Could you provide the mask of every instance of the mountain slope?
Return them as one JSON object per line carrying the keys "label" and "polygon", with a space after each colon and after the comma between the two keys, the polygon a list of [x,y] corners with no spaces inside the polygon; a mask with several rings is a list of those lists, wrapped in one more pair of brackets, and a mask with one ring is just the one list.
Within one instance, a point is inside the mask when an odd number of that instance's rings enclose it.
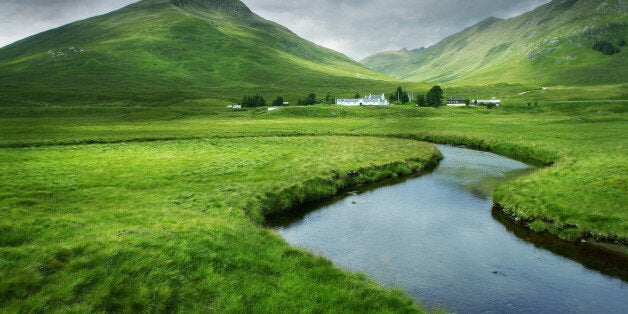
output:
{"label": "mountain slope", "polygon": [[401,50],[397,51],[391,51],[378,53],[374,55],[370,56],[360,62],[369,66],[369,68],[376,71],[384,73],[385,72],[389,72],[394,73],[398,71],[403,71],[404,64],[410,62],[412,58],[416,56],[425,50],[425,48],[414,49],[410,51],[405,48]]}
{"label": "mountain slope", "polygon": [[381,80],[390,80],[390,78],[372,71],[339,53],[316,45],[297,36],[286,28],[257,16],[238,0],[145,0],[108,14],[69,24],[25,39],[0,49],[0,103],[111,101],[133,100],[150,101],[185,98],[240,99],[243,94],[267,93],[267,97],[286,92],[300,95],[312,90],[331,90],[347,89],[353,92],[353,87],[374,86]]}
{"label": "mountain slope", "polygon": [[[490,18],[449,37],[419,54],[382,68],[382,55],[370,57],[361,62],[368,67],[396,77],[418,81],[486,83],[496,82],[581,85],[625,83],[627,70],[626,47],[620,47],[627,39],[628,4],[623,0],[555,0],[532,11],[508,20]],[[612,55],[606,55],[593,49],[594,44],[608,41],[621,51]]]}

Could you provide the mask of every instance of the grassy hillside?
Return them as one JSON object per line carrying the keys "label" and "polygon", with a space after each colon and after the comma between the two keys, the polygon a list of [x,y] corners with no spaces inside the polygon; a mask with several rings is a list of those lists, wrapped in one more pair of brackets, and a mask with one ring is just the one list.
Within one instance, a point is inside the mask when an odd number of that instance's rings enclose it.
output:
{"label": "grassy hillside", "polygon": [[339,53],[316,45],[297,36],[286,28],[257,16],[239,1],[179,0],[145,0],[112,13],[69,24],[25,39],[0,49],[0,105],[65,103],[147,101],[165,102],[189,99],[241,100],[243,95],[260,93],[270,101],[278,95],[294,101],[312,91],[323,97],[328,93],[339,96],[368,91],[379,93],[394,89],[397,85],[390,78],[367,69]]}
{"label": "grassy hillside", "polygon": [[[626,83],[628,70],[627,49],[624,43],[628,38],[628,6],[625,1],[617,0],[602,1],[592,0],[555,0],[532,11],[508,20],[490,18],[449,37],[409,59],[398,58],[396,62],[391,62],[390,53],[377,55],[364,60],[363,64],[371,68],[396,77],[418,81],[447,82],[451,81],[475,84],[483,84],[499,82],[553,85],[590,85]],[[610,55],[594,50],[592,46],[606,41],[621,52]]]}

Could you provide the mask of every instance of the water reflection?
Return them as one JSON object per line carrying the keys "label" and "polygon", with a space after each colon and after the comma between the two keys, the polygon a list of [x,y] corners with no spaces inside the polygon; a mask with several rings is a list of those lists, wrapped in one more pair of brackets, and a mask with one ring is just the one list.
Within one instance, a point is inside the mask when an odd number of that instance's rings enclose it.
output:
{"label": "water reflection", "polygon": [[444,305],[451,310],[466,312],[590,312],[623,313],[628,309],[628,292],[626,283],[590,270],[575,262],[519,238],[498,221],[490,217],[491,207],[490,191],[506,178],[533,170],[522,163],[489,153],[446,146],[439,146],[445,157],[440,166],[432,173],[394,185],[354,195],[329,203],[277,229],[289,243],[323,254],[342,267],[366,273],[387,285],[404,289],[427,305]]}

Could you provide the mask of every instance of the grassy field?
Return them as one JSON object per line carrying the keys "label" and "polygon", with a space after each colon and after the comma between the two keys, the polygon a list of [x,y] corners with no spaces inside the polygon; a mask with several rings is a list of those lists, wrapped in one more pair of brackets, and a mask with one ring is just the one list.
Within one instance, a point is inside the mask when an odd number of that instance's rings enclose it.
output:
{"label": "grassy field", "polygon": [[[627,103],[563,104],[541,102],[537,105],[509,104],[501,108],[419,108],[403,105],[388,108],[290,107],[271,112],[261,109],[241,111],[207,107],[170,107],[0,108],[0,157],[1,163],[0,218],[0,307],[9,310],[41,311],[132,310],[322,311],[343,309],[347,311],[414,311],[419,310],[401,292],[384,290],[362,276],[343,272],[324,259],[286,245],[274,232],[260,227],[259,223],[266,214],[333,193],[343,185],[361,183],[410,172],[429,165],[436,153],[431,146],[410,139],[459,144],[488,150],[550,167],[501,185],[493,195],[506,211],[530,223],[533,230],[550,232],[568,240],[594,237],[626,244],[628,237],[626,162]],[[359,176],[347,175],[358,169]]]}
{"label": "grassy field", "polygon": [[[288,246],[275,232],[262,228],[250,218],[263,216],[262,210],[273,210],[277,207],[249,206],[255,204],[277,205],[269,199],[280,200],[287,206],[334,194],[342,187],[411,172],[434,164],[438,151],[429,144],[412,141],[375,138],[332,137],[251,138],[188,140],[10,149],[0,150],[2,192],[0,196],[0,308],[10,311],[172,311],[245,311],[262,312],[331,311],[337,309],[360,312],[377,309],[387,311],[417,311],[415,305],[398,291],[387,291],[363,277],[338,270],[327,260]],[[285,191],[301,191],[286,196]],[[346,174],[358,170],[354,177]]]}

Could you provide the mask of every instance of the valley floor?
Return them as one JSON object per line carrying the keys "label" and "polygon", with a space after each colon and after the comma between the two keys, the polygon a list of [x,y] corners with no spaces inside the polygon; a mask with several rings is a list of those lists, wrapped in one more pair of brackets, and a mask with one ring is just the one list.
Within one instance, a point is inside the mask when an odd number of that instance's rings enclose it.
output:
{"label": "valley floor", "polygon": [[434,165],[440,154],[433,146],[416,140],[466,145],[549,166],[500,186],[493,195],[508,213],[527,222],[532,230],[549,232],[570,241],[593,238],[625,245],[628,235],[626,144],[627,104],[544,104],[536,106],[514,105],[492,110],[484,108],[421,108],[400,106],[387,108],[290,107],[271,112],[264,110],[234,111],[223,108],[148,107],[138,108],[79,107],[67,108],[0,108],[0,231],[0,308],[12,311],[288,311],[373,311],[411,312],[421,310],[401,292],[384,289],[362,276],[336,269],[329,261],[288,245],[274,233],[258,224],[271,212],[286,210],[300,203],[337,193],[343,187],[411,173]]}

